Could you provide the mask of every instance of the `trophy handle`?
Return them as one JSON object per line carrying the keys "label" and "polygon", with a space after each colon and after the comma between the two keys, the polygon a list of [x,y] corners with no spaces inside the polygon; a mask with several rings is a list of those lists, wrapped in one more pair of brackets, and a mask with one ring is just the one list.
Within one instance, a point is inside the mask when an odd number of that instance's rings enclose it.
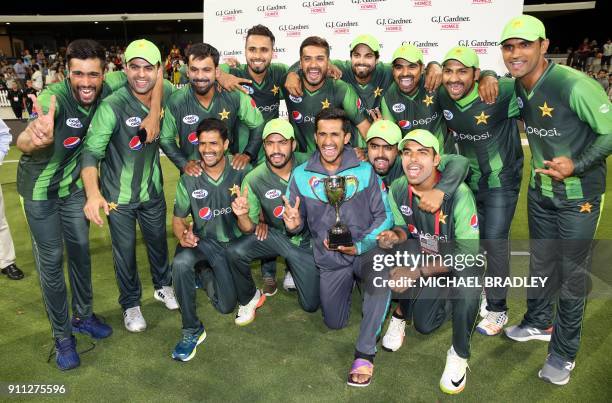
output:
{"label": "trophy handle", "polygon": [[345,175],[345,180],[348,184],[350,182],[354,183],[355,189],[355,190],[352,195],[344,200],[345,202],[350,200],[355,196],[358,191],[359,183],[359,181],[357,177],[353,175],[347,175],[346,177]]}
{"label": "trophy handle", "polygon": [[317,179],[312,183],[310,185],[314,195],[321,203],[326,203],[326,201],[322,200],[317,194],[316,190],[316,186],[321,182],[325,182],[325,181],[324,177],[323,179]]}

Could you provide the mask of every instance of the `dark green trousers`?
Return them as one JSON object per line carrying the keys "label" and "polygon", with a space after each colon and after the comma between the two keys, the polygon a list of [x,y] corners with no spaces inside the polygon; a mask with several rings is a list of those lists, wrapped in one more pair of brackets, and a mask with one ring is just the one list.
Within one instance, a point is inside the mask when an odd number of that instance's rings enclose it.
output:
{"label": "dark green trousers", "polygon": [[84,214],[83,209],[85,202],[84,192],[81,190],[67,197],[53,200],[40,201],[24,200],[24,209],[31,233],[34,255],[44,302],[47,314],[50,321],[54,337],[69,337],[72,333],[68,304],[68,297],[66,283],[64,276],[63,256],[64,246],[66,247],[68,262],[68,272],[71,291],[72,314],[84,318],[92,316],[92,304],[91,263],[89,249],[89,223]]}
{"label": "dark green trousers", "polygon": [[[577,354],[580,342],[583,318],[589,281],[592,239],[594,237],[603,202],[601,196],[576,200],[560,200],[543,196],[537,191],[530,189],[528,195],[528,215],[530,238],[530,260],[529,273],[531,277],[544,277],[548,279],[544,288],[529,288],[527,294],[527,309],[522,324],[542,329],[553,327],[552,337],[549,346],[549,353],[557,355],[566,360],[573,361]],[[556,301],[556,315],[553,314]]]}

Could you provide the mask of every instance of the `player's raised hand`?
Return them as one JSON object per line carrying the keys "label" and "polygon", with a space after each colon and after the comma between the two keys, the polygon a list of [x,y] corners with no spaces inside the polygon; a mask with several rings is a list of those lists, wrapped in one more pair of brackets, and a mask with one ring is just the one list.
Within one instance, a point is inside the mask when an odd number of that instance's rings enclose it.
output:
{"label": "player's raised hand", "polygon": [[301,222],[301,217],[299,209],[300,203],[300,198],[296,196],[295,204],[293,207],[288,200],[283,194],[282,198],[284,203],[284,207],[283,218],[286,228],[290,231],[294,230],[300,226]]}
{"label": "player's raised hand", "polygon": [[441,66],[435,63],[431,63],[426,70],[424,87],[428,92],[432,92],[436,90],[441,85],[442,81],[442,70]]}
{"label": "player's raised hand", "polygon": [[237,191],[237,197],[232,201],[231,206],[232,210],[237,217],[248,215],[249,211],[248,194],[248,187],[246,187],[242,193],[239,188]]}
{"label": "player's raised hand", "polygon": [[249,96],[249,92],[247,88],[243,87],[243,85],[248,84],[252,84],[252,80],[243,78],[237,77],[229,73],[221,72],[217,80],[222,87],[229,91],[237,90],[241,91]]}
{"label": "player's raised hand", "polygon": [[425,191],[420,191],[416,190],[412,185],[411,189],[414,195],[420,198],[418,207],[422,210],[430,213],[434,213],[439,210],[443,202],[444,192],[438,189],[432,189]]}
{"label": "player's raised hand", "polygon": [[53,94],[50,99],[49,109],[46,115],[45,114],[36,97],[31,93],[29,96],[33,103],[34,110],[37,114],[38,118],[30,123],[26,130],[29,131],[32,144],[35,148],[43,148],[53,143],[54,137],[54,118],[56,107],[56,98]]}
{"label": "player's raised hand", "polygon": [[377,121],[383,119],[382,113],[378,107],[369,110],[369,115],[373,121]]}
{"label": "player's raised hand", "polygon": [[182,247],[188,248],[192,248],[196,247],[199,240],[199,237],[193,233],[193,222],[191,222],[188,228],[184,230],[181,236],[180,243]]}

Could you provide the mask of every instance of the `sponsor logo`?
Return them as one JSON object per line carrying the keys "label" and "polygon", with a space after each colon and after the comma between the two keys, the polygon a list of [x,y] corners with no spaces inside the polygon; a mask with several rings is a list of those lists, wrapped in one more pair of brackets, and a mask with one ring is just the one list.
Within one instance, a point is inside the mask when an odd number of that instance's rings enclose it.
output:
{"label": "sponsor logo", "polygon": [[392,106],[392,110],[397,113],[399,113],[403,112],[406,108],[405,104],[401,103],[397,103]]}
{"label": "sponsor logo", "polygon": [[217,10],[215,13],[216,16],[222,18],[220,19],[224,22],[235,21],[236,19],[236,15],[243,14],[243,10],[241,9],[225,9],[221,10]]}
{"label": "sponsor logo", "polygon": [[205,221],[208,221],[218,216],[226,214],[230,214],[232,211],[231,207],[229,207],[218,209],[211,209],[208,207],[204,207],[199,210],[198,214],[201,219]]}
{"label": "sponsor logo", "polygon": [[431,7],[432,5],[432,1],[430,0],[412,0],[413,6],[416,7]]}
{"label": "sponsor logo", "polygon": [[487,132],[477,135],[458,133],[457,132],[453,130],[452,133],[453,133],[453,137],[457,140],[473,141],[475,142],[489,139],[491,136],[489,132]]}
{"label": "sponsor logo", "polygon": [[388,0],[351,0],[351,3],[358,5],[360,10],[374,10],[378,7],[377,3],[384,2]]}
{"label": "sponsor logo", "polygon": [[185,115],[182,120],[184,123],[189,125],[197,123],[199,121],[199,117],[196,115]]}
{"label": "sponsor logo", "polygon": [[266,192],[265,195],[266,198],[272,200],[280,197],[281,195],[281,191],[277,189],[271,189]]}
{"label": "sponsor logo", "polygon": [[333,6],[335,1],[331,0],[320,0],[318,1],[306,1],[302,2],[302,7],[311,9],[310,10],[311,14],[318,14],[325,13],[327,12],[326,7],[327,6]]}
{"label": "sponsor logo", "polygon": [[282,4],[277,4],[273,5],[261,5],[257,7],[257,11],[264,14],[264,17],[276,17],[280,16],[280,15],[279,11],[288,9],[287,8],[287,6]]}
{"label": "sponsor logo", "polygon": [[257,109],[261,112],[272,112],[276,111],[279,107],[279,105],[277,102],[276,104],[268,105],[257,106]]}
{"label": "sponsor logo", "polygon": [[382,192],[386,192],[387,190],[387,188],[384,182],[385,181],[381,181],[381,190]]}
{"label": "sponsor logo", "polygon": [[517,103],[518,107],[522,109],[524,105],[523,100],[519,97],[517,97]]}
{"label": "sponsor logo", "polygon": [[478,40],[474,39],[472,40],[460,40],[456,43],[460,46],[470,47],[478,54],[488,54],[489,48],[499,46],[499,42],[495,41],[483,40]]}
{"label": "sponsor logo", "polygon": [[192,197],[196,199],[203,199],[207,197],[208,195],[208,191],[204,189],[197,189],[192,192]]}
{"label": "sponsor logo", "polygon": [[142,121],[141,118],[137,117],[129,117],[125,122],[127,126],[132,127],[138,127],[140,126]]}
{"label": "sponsor logo", "polygon": [[243,54],[243,51],[239,50],[225,50],[221,52],[221,56],[224,56],[225,59],[227,59],[226,55],[227,56],[232,57],[239,56]]}
{"label": "sponsor logo", "polygon": [[468,22],[471,20],[469,16],[461,16],[434,16],[431,18],[431,22],[439,24],[441,30],[460,30],[462,22]]}
{"label": "sponsor logo", "polygon": [[251,95],[254,93],[254,89],[250,86],[246,85],[242,85],[242,86],[246,91],[247,89],[248,94]]}
{"label": "sponsor logo", "polygon": [[485,4],[489,4],[493,3],[493,0],[472,0],[472,4],[479,4],[477,5]]}
{"label": "sponsor logo", "polygon": [[68,118],[66,121],[66,125],[72,128],[82,128],[83,126],[82,124],[78,118]]}
{"label": "sponsor logo", "polygon": [[132,137],[128,144],[129,148],[134,151],[138,151],[142,149],[143,145],[140,140],[139,137],[140,136],[135,136],[133,137]]}
{"label": "sponsor logo", "polygon": [[402,45],[406,44],[410,44],[415,46],[419,48],[423,53],[424,55],[428,55],[430,51],[431,48],[435,48],[439,47],[439,42],[425,41],[402,41]]}
{"label": "sponsor logo", "polygon": [[67,137],[63,142],[63,146],[68,149],[71,149],[76,147],[80,144],[81,140],[79,137]]}
{"label": "sponsor logo", "polygon": [[405,25],[412,24],[412,19],[398,18],[381,18],[376,20],[376,25],[384,26],[386,32],[402,32]]}
{"label": "sponsor logo", "polygon": [[454,116],[452,112],[448,110],[444,110],[443,113],[443,115],[446,120],[450,120],[453,119]]}
{"label": "sponsor logo", "polygon": [[402,214],[407,216],[411,216],[413,213],[412,209],[409,206],[403,205],[400,208],[400,210]]}
{"label": "sponsor logo", "polygon": [[296,123],[301,123],[303,120],[303,115],[298,111],[292,111],[292,117]]}
{"label": "sponsor logo", "polygon": [[313,188],[317,186],[319,182],[319,179],[317,177],[313,176],[309,179],[309,185]]}
{"label": "sponsor logo", "polygon": [[434,114],[429,117],[420,119],[414,119],[412,122],[413,126],[426,126],[433,122],[434,121],[439,117],[437,110]]}
{"label": "sponsor logo", "polygon": [[289,95],[289,99],[294,103],[301,103],[303,99],[301,98],[303,97],[296,97],[292,95]]}
{"label": "sponsor logo", "polygon": [[358,27],[359,23],[356,21],[352,21],[346,20],[348,21],[328,21],[325,23],[325,27],[333,30],[334,34],[350,34],[350,27]]}
{"label": "sponsor logo", "polygon": [[282,206],[279,206],[275,207],[273,211],[273,215],[277,218],[281,219],[283,215],[284,211],[284,206],[280,205]]}
{"label": "sponsor logo", "polygon": [[196,133],[195,131],[188,134],[187,138],[190,143],[194,145],[198,145],[198,140],[197,131]]}
{"label": "sponsor logo", "polygon": [[304,25],[300,24],[296,25],[290,24],[283,24],[278,27],[278,31],[285,32],[287,37],[298,37],[302,35],[302,31],[310,29],[309,25]]}
{"label": "sponsor logo", "polygon": [[416,227],[414,225],[410,224],[408,224],[408,230],[410,233],[411,234],[416,236],[418,235],[418,231]]}
{"label": "sponsor logo", "polygon": [[559,131],[555,128],[550,129],[538,128],[530,126],[526,126],[526,134],[531,135],[539,136],[540,138],[545,137],[558,137],[562,135],[560,131]]}
{"label": "sponsor logo", "polygon": [[408,120],[400,120],[398,123],[399,127],[402,129],[409,129],[411,126],[411,122]]}
{"label": "sponsor logo", "polygon": [[356,106],[358,110],[362,110],[362,102],[360,98],[357,98],[356,105]]}
{"label": "sponsor logo", "polygon": [[603,104],[599,107],[599,111],[603,114],[604,114],[608,113],[610,109],[608,104]]}
{"label": "sponsor logo", "polygon": [[478,223],[478,219],[476,214],[473,214],[471,217],[470,221],[470,225],[473,229],[477,230],[479,226]]}

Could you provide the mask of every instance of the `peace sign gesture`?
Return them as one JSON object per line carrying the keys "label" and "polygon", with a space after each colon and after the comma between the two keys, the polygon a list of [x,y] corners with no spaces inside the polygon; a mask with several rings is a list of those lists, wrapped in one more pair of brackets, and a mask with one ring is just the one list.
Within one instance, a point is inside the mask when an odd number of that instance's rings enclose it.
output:
{"label": "peace sign gesture", "polygon": [[237,217],[248,215],[249,211],[248,194],[248,187],[245,187],[243,192],[241,193],[240,189],[237,190],[237,197],[232,201],[231,206],[232,210]]}
{"label": "peace sign gesture", "polygon": [[282,197],[284,204],[283,220],[288,231],[292,231],[298,228],[301,224],[301,217],[299,209],[300,203],[300,199],[298,195],[295,201],[295,205],[292,207],[288,199],[283,195]]}
{"label": "peace sign gesture", "polygon": [[31,93],[29,96],[33,103],[34,110],[38,114],[38,118],[30,123],[26,129],[29,133],[32,146],[36,149],[44,148],[53,143],[54,137],[54,118],[56,106],[56,99],[55,95],[51,95],[49,109],[47,114],[45,114],[36,97]]}

